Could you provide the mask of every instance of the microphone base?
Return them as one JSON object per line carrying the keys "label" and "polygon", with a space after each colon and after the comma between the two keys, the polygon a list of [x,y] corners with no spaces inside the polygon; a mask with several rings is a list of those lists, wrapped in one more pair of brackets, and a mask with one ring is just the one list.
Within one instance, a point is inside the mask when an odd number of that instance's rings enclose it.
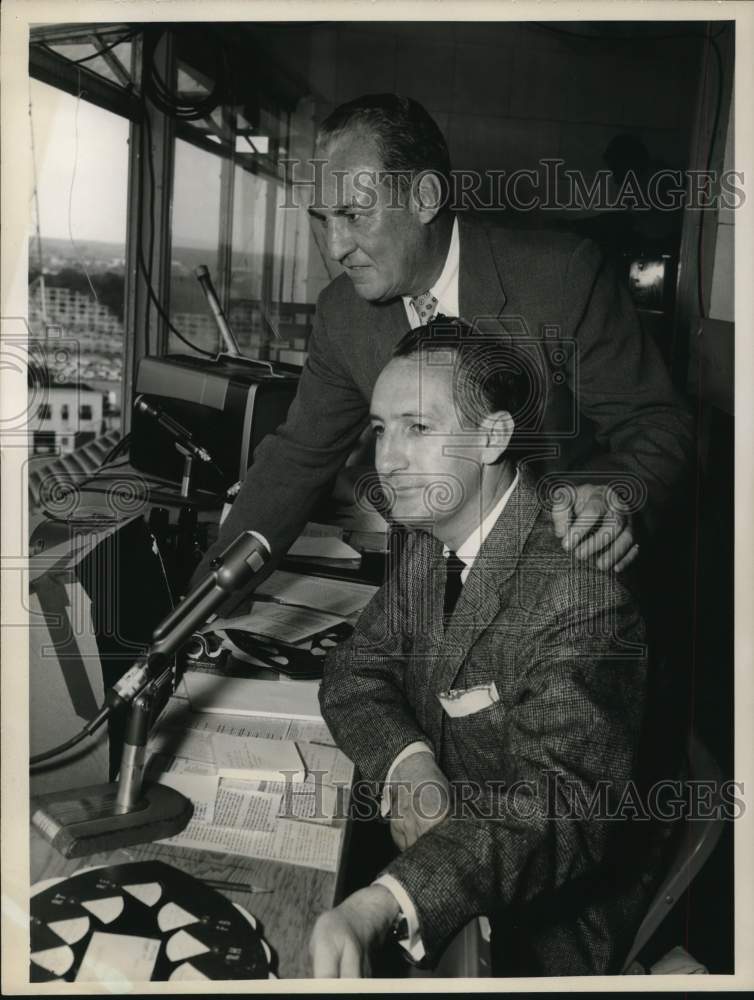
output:
{"label": "microphone base", "polygon": [[83,857],[99,852],[157,840],[177,834],[185,828],[193,813],[193,805],[185,796],[171,788],[155,783],[143,786],[139,803],[129,813],[118,812],[116,804],[117,783],[108,783],[73,790],[49,793],[32,799],[31,818],[32,826],[63,856],[69,858]]}

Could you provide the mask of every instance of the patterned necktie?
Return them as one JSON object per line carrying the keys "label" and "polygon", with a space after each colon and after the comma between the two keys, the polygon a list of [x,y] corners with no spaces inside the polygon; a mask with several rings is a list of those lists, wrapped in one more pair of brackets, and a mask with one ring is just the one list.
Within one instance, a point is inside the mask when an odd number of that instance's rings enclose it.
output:
{"label": "patterned necktie", "polygon": [[422,326],[427,324],[432,319],[435,310],[439,302],[429,290],[409,300],[416,313]]}
{"label": "patterned necktie", "polygon": [[467,566],[454,552],[450,551],[446,559],[446,577],[443,612],[443,625],[446,630],[461,592],[463,584],[461,578],[461,574]]}

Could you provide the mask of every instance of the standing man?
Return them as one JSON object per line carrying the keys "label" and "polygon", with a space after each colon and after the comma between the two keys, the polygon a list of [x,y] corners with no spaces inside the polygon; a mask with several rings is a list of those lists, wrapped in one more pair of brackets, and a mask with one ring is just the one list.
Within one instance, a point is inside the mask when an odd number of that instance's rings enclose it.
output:
{"label": "standing man", "polygon": [[369,953],[394,927],[410,956],[434,966],[453,936],[470,920],[485,914],[492,926],[492,975],[581,975],[619,972],[660,871],[650,847],[649,822],[634,822],[643,784],[640,755],[647,702],[648,664],[643,621],[622,575],[603,572],[563,551],[524,469],[511,458],[528,393],[526,370],[504,346],[493,352],[464,325],[439,322],[407,334],[375,385],[370,416],[376,437],[376,467],[395,519],[412,529],[402,559],[362,614],[352,636],[328,655],[320,696],[323,715],[337,742],[367,781],[381,785],[391,804],[391,835],[402,852],[376,880],[318,919],[310,944],[315,977],[357,977],[370,974]]}
{"label": "standing man", "polygon": [[668,502],[684,470],[691,446],[691,427],[654,346],[643,336],[627,292],[618,286],[593,243],[565,235],[489,228],[449,205],[450,163],[445,139],[430,115],[415,101],[388,94],[366,96],[337,108],[320,127],[316,148],[324,169],[316,171],[316,188],[309,215],[322,230],[328,253],[344,270],[321,294],[298,391],[285,423],[256,449],[253,465],[215,543],[194,574],[195,582],[207,572],[211,560],[244,529],[252,527],[266,535],[275,554],[282,554],[298,534],[317,500],[330,487],[366,424],[368,402],[378,375],[402,334],[440,313],[460,317],[479,330],[527,342],[544,374],[545,414],[541,429],[543,471],[566,470],[574,488],[554,512],[555,531],[580,559],[598,554],[598,567],[623,569],[637,553],[635,528],[629,511],[610,505],[610,486],[633,497],[633,508],[656,511]]}

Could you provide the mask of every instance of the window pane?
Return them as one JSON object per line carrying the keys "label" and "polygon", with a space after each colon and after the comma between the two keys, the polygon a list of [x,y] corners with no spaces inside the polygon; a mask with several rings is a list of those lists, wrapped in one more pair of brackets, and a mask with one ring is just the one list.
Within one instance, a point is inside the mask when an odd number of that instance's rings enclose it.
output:
{"label": "window pane", "polygon": [[[196,267],[202,263],[208,267],[216,288],[219,284],[217,271],[220,216],[221,158],[179,139],[176,143],[175,154],[172,229],[170,309],[172,323],[185,338],[197,347],[214,352],[219,351],[219,336],[213,316],[195,274]],[[171,332],[168,343],[170,353],[196,354]]]}
{"label": "window pane", "polygon": [[256,175],[236,166],[234,172],[233,224],[229,322],[243,353],[253,357],[260,356],[260,345],[265,342],[264,329],[260,307],[262,296],[266,243],[267,239],[266,223],[271,182],[262,176]]}
{"label": "window pane", "polygon": [[303,363],[317,296],[329,279],[313,239],[308,215],[303,206],[288,207],[282,182],[236,166],[235,172],[230,322],[244,353],[299,364]]}
{"label": "window pane", "polygon": [[[193,346],[215,354],[224,348],[212,315],[195,275],[197,265],[206,264],[240,349],[245,355],[303,364],[317,296],[332,277],[313,236],[305,205],[295,205],[276,173],[275,161],[292,146],[292,155],[310,155],[312,141],[311,110],[305,107],[292,114],[263,107],[253,125],[243,117],[239,119],[238,161],[233,168],[232,216],[222,225],[222,175],[224,159],[180,139],[176,140],[172,229],[170,310],[172,323]],[[170,353],[197,354],[171,332],[168,343]],[[230,275],[223,273],[226,262],[220,247],[223,230],[230,235]],[[244,137],[250,133],[260,142],[253,148]],[[188,86],[189,76],[184,73],[183,84]],[[195,77],[197,87],[202,77]]]}
{"label": "window pane", "polygon": [[[82,382],[105,397],[104,417],[96,433],[120,427],[120,399],[122,370],[129,121],[33,79],[29,80],[35,189],[30,208],[29,317],[32,348],[45,362],[54,378],[49,392],[54,396],[73,391]],[[77,426],[68,425],[65,441],[55,427],[51,447],[70,452],[79,442]],[[50,417],[56,420],[61,408],[55,405]]]}
{"label": "window pane", "polygon": [[[49,46],[53,51],[67,59],[74,61],[85,60],[82,64],[89,70],[122,87],[127,83],[123,75],[123,70],[131,78],[131,41],[124,41],[114,46],[110,51],[113,57],[120,64],[121,72],[116,71],[104,56],[96,54],[98,50],[92,42],[77,42],[51,43]],[[107,35],[102,37],[102,44],[109,47],[115,39],[115,35]]]}

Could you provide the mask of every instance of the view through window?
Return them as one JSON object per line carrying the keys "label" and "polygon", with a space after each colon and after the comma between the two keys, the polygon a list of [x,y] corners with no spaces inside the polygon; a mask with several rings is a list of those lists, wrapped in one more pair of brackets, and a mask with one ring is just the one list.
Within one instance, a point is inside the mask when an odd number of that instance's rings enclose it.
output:
{"label": "view through window", "polygon": [[121,380],[124,349],[124,296],[129,124],[126,119],[31,78],[30,95],[33,165],[33,184],[29,249],[29,306],[30,350],[42,369],[46,382],[45,401],[31,417],[30,452],[44,462],[51,453],[64,455],[112,429],[120,428]]}
{"label": "view through window", "polygon": [[178,138],[175,148],[172,223],[170,297],[170,314],[172,323],[188,342],[201,350],[195,353],[173,334],[169,334],[168,353],[194,354],[203,351],[218,352],[220,348],[217,326],[195,274],[197,266],[206,264],[217,288],[218,245],[220,220],[221,158]]}
{"label": "view through window", "polygon": [[[206,263],[241,352],[249,357],[303,364],[317,296],[331,277],[315,241],[305,206],[285,191],[278,157],[311,154],[311,113],[262,110],[253,128],[240,114],[237,120],[236,161],[227,182],[233,190],[223,195],[223,156],[180,139],[176,141],[173,195],[170,305],[171,319],[178,331],[197,349],[214,353],[223,349],[216,324],[195,275],[196,265]],[[168,344],[170,352],[193,353],[172,333]],[[292,139],[304,152],[288,148]]]}
{"label": "view through window", "polygon": [[[85,88],[78,97],[31,78],[29,96],[33,167],[29,251],[29,313],[31,346],[45,373],[44,407],[36,408],[30,428],[31,451],[43,459],[72,452],[92,439],[121,427],[123,361],[128,352],[129,332],[124,330],[129,150],[129,121],[87,100]],[[162,300],[173,324],[186,342],[169,333],[167,352],[213,354],[223,349],[216,324],[196,277],[197,265],[207,265],[241,350],[246,356],[303,364],[318,293],[333,275],[313,235],[305,207],[285,192],[280,159],[310,156],[313,142],[311,105],[304,98],[293,112],[270,106],[245,119],[239,104],[217,109],[197,123],[198,143],[176,138],[171,192],[170,283]],[[89,49],[66,44],[66,55],[89,57]],[[201,78],[178,66],[184,87]],[[235,126],[235,163],[229,171],[227,157],[234,130]],[[118,46],[130,58],[130,40]],[[217,153],[206,147],[210,140],[218,145]]]}

